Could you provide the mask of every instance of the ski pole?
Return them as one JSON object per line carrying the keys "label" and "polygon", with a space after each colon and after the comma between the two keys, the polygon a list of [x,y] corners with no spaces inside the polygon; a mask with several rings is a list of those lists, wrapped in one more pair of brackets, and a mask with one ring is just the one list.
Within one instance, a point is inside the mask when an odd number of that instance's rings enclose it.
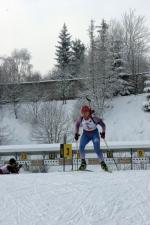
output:
{"label": "ski pole", "polygon": [[[105,139],[103,139],[108,150],[111,151]],[[113,160],[117,169],[118,170],[119,170],[116,162],[113,156]]]}
{"label": "ski pole", "polygon": [[88,96],[86,96],[86,99],[88,102],[91,109],[91,99],[88,98]]}
{"label": "ski pole", "polygon": [[78,168],[78,141],[76,141],[76,171]]}
{"label": "ski pole", "polygon": [[76,159],[77,161],[76,166],[77,168],[76,169],[78,170],[78,158],[79,150],[78,145],[78,141],[76,141]]}
{"label": "ski pole", "polygon": [[[89,107],[91,108],[91,99],[87,96],[86,95],[86,99],[88,102]],[[94,112],[96,111],[91,109],[91,114],[96,113]]]}
{"label": "ski pole", "polygon": [[[78,140],[76,140],[76,155],[77,165],[76,163],[77,167],[77,171],[78,169],[78,161],[79,149]],[[78,134],[78,138],[80,135],[81,134]]]}

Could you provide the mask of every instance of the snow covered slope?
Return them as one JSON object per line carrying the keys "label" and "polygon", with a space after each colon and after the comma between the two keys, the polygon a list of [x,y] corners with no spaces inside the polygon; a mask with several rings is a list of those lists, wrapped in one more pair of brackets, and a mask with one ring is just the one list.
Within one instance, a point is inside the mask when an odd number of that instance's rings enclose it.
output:
{"label": "snow covered slope", "polygon": [[146,140],[150,140],[150,113],[146,112],[143,111],[142,107],[143,103],[145,100],[145,94],[135,96],[135,95],[114,98],[112,104],[112,108],[107,109],[107,111],[104,115],[104,120],[107,126],[107,134],[106,138],[110,141],[134,141],[136,140],[141,141]]}
{"label": "snow covered slope", "polygon": [[30,174],[8,175],[0,175],[1,185],[1,189],[0,193],[1,205],[0,210],[1,214],[0,219],[0,225],[64,225],[134,225],[150,225],[150,215],[149,211],[150,207],[150,171],[122,171],[110,173],[101,172],[101,171],[97,169],[93,172],[53,172],[46,174]]}
{"label": "snow covered slope", "polygon": [[[150,140],[150,113],[143,111],[142,106],[145,99],[145,94],[135,96],[135,95],[114,98],[110,107],[111,108],[107,108],[106,112],[104,115],[104,120],[107,126],[106,139],[109,141],[137,141]],[[2,112],[3,110],[3,118],[1,124],[8,128],[11,134],[11,137],[6,144],[33,144],[32,137],[32,132],[31,134],[32,127],[30,123],[24,122],[18,119],[15,119],[13,113],[10,113],[7,106],[4,106]],[[66,107],[66,111],[71,114],[73,108],[76,101],[67,101]],[[70,125],[73,134],[74,128],[73,121]],[[24,114],[24,111],[19,113]],[[72,140],[72,137],[69,138]]]}

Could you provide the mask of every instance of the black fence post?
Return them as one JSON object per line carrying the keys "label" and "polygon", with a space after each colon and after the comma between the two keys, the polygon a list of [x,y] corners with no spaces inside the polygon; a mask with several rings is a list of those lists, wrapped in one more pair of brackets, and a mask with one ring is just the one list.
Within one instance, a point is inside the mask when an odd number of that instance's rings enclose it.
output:
{"label": "black fence post", "polygon": [[[67,136],[65,132],[63,142],[63,154],[64,154],[64,143],[65,145],[67,141]],[[63,170],[65,173],[65,159],[64,155],[63,156]]]}
{"label": "black fence post", "polygon": [[133,170],[133,159],[132,161],[133,157],[133,149],[131,149],[131,170]]}

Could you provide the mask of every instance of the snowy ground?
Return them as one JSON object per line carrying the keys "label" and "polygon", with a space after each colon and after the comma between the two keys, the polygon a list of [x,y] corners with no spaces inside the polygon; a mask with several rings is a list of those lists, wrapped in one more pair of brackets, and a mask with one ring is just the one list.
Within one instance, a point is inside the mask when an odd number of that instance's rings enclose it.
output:
{"label": "snowy ground", "polygon": [[150,171],[116,171],[112,173],[106,173],[101,171],[98,167],[93,167],[94,172],[53,172],[45,174],[30,174],[8,175],[1,175],[1,186],[0,197],[1,201],[0,214],[0,225],[83,225],[150,225]]}
{"label": "snowy ground", "polygon": [[109,108],[104,115],[104,120],[107,126],[106,138],[110,141],[137,141],[150,140],[150,113],[146,112],[144,112],[142,107],[144,102],[146,98],[145,94],[142,94],[138,95],[134,95],[114,98],[112,103],[112,107]]}
{"label": "snowy ground", "polygon": [[[91,166],[94,172],[59,172],[54,171],[54,167],[46,174],[42,173],[30,174],[22,172],[18,175],[0,175],[1,186],[0,197],[1,201],[0,206],[0,225],[150,225],[150,170],[116,171],[109,173],[102,172],[99,167]],[[150,113],[145,113],[142,109],[142,105],[145,99],[144,95],[121,97],[114,98],[112,105],[103,116],[107,127],[106,140],[111,141],[136,141],[140,142],[145,140],[150,140]],[[15,120],[13,116],[4,110],[3,124],[13,130],[14,137],[9,144],[31,144],[31,124],[23,123],[19,120]],[[73,104],[68,103],[67,107],[69,107],[71,111]]]}

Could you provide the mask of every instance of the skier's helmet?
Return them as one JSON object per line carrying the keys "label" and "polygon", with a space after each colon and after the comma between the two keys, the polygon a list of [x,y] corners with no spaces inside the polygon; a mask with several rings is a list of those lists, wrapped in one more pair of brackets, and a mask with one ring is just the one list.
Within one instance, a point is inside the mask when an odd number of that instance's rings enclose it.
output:
{"label": "skier's helmet", "polygon": [[91,113],[91,108],[87,105],[83,105],[80,110],[81,114],[84,113],[88,112]]}
{"label": "skier's helmet", "polygon": [[9,161],[9,165],[10,163],[11,165],[16,163],[16,160],[13,158],[12,157]]}

